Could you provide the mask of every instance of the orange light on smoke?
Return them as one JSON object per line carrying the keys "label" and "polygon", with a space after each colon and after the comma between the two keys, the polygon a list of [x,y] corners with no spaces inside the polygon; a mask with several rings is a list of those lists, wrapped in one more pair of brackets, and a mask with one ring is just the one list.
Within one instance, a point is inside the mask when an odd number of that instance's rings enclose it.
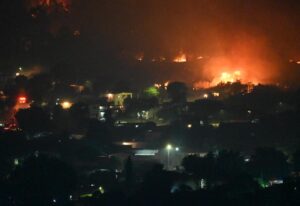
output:
{"label": "orange light on smoke", "polygon": [[20,96],[18,99],[19,104],[25,104],[27,102],[27,98],[24,96]]}
{"label": "orange light on smoke", "polygon": [[177,63],[182,63],[187,62],[187,58],[186,54],[182,53],[180,54],[179,55],[175,57],[173,61]]}
{"label": "orange light on smoke", "polygon": [[241,78],[241,71],[238,70],[236,71],[229,73],[231,72],[222,72],[219,78],[217,78],[212,82],[217,84],[220,83],[233,83],[239,81]]}

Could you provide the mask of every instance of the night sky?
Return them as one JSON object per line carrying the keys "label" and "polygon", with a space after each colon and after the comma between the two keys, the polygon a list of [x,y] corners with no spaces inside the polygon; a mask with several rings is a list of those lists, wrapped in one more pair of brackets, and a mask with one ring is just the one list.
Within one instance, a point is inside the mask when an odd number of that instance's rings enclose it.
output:
{"label": "night sky", "polygon": [[[167,69],[166,78],[175,79],[179,68],[175,68],[171,65],[154,65],[152,60],[162,58],[170,62],[179,54],[184,53],[190,61],[200,56],[207,57],[207,60],[183,66],[197,78],[189,79],[194,81],[198,78],[211,79],[225,69],[231,72],[238,68],[242,70],[247,81],[264,82],[272,82],[289,74],[285,73],[285,63],[291,60],[296,62],[300,60],[300,40],[299,36],[300,8],[300,2],[296,0],[253,0],[249,1],[243,0],[147,0],[56,0],[31,0],[23,1],[24,5],[16,0],[3,0],[1,18],[3,23],[1,52],[3,69],[11,70],[20,65],[24,65],[28,67],[39,65],[44,68],[64,68],[68,67],[79,71],[80,75],[96,73],[100,76],[111,76],[115,74],[127,74],[133,68],[152,73],[164,73],[162,67]],[[134,61],[137,55],[141,55],[146,63],[138,66]]]}

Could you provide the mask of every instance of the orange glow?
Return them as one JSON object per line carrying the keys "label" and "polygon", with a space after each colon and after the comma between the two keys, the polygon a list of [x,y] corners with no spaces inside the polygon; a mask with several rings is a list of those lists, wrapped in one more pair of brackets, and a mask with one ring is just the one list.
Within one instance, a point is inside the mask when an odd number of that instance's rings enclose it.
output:
{"label": "orange glow", "polygon": [[[226,42],[222,42],[217,48],[217,52],[211,55],[207,58],[195,69],[195,75],[198,75],[199,82],[194,85],[195,88],[206,88],[215,86],[221,83],[231,83],[239,81],[244,84],[251,84],[255,85],[259,83],[264,84],[271,84],[281,79],[281,67],[285,66],[280,57],[272,51],[270,51],[270,47],[267,40],[262,37],[253,36],[246,34],[242,34],[237,37],[229,44]],[[297,62],[297,58],[296,60],[293,62]]]}
{"label": "orange glow", "polygon": [[254,85],[249,83],[248,85],[247,83],[247,93],[251,93],[253,91],[254,87]]}
{"label": "orange glow", "polygon": [[155,87],[159,89],[159,87],[160,89],[162,85],[161,84],[155,83],[154,86]]}
{"label": "orange glow", "polygon": [[82,35],[81,34],[79,30],[75,30],[73,33],[73,35],[78,37],[78,36]]}
{"label": "orange glow", "polygon": [[241,71],[238,70],[231,73],[229,72],[222,72],[220,76],[221,77],[218,77],[213,80],[213,84],[224,83],[231,83],[239,81],[241,78]]}
{"label": "orange glow", "polygon": [[219,97],[220,95],[221,94],[217,92],[213,92],[213,96],[215,97]]}
{"label": "orange glow", "polygon": [[24,96],[20,96],[18,99],[19,104],[26,104],[27,100],[28,99]]}
{"label": "orange glow", "polygon": [[217,85],[223,83],[231,83],[240,82],[244,84],[253,85],[259,84],[257,83],[259,82],[255,80],[257,79],[250,76],[251,75],[245,75],[247,74],[242,71],[246,71],[240,68],[238,69],[240,70],[227,69],[225,67],[224,71],[217,74],[213,77],[211,81],[200,81],[193,84],[194,88],[198,89],[205,88],[209,88]]}
{"label": "orange glow", "polygon": [[71,108],[73,104],[72,103],[68,101],[65,101],[61,103],[62,108],[65,109],[70,109]]}
{"label": "orange glow", "polygon": [[168,81],[164,83],[164,87],[167,91],[167,88],[170,82]]}
{"label": "orange glow", "polygon": [[199,82],[195,82],[193,85],[193,86],[196,90],[202,88],[208,88],[212,86],[211,82],[207,81],[197,81]]}
{"label": "orange glow", "polygon": [[174,58],[173,62],[180,63],[182,63],[187,62],[187,58],[186,54],[182,53],[179,54],[179,55]]}
{"label": "orange glow", "polygon": [[110,93],[109,93],[107,94],[106,95],[106,96],[108,100],[108,101],[112,101],[114,97],[114,94]]}

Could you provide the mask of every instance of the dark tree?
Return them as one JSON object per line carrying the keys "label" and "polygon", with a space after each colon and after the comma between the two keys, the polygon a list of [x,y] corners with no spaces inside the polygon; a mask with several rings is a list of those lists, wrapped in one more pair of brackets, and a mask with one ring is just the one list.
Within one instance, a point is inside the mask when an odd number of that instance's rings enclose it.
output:
{"label": "dark tree", "polygon": [[70,108],[69,112],[70,116],[70,129],[75,133],[84,133],[87,126],[87,121],[89,117],[89,112],[88,105],[87,105],[84,103],[78,102],[80,103],[76,103]]}
{"label": "dark tree", "polygon": [[93,140],[97,142],[102,144],[106,144],[110,143],[111,139],[111,133],[110,135],[109,125],[106,123],[101,122],[95,119],[92,119],[88,121],[87,132],[87,137],[91,140]]}
{"label": "dark tree", "polygon": [[127,184],[132,184],[133,178],[133,168],[131,156],[128,156],[127,160],[126,160],[124,169],[125,175],[125,180]]}
{"label": "dark tree", "polygon": [[294,172],[300,172],[300,150],[297,150],[293,155],[293,166]]}
{"label": "dark tree", "polygon": [[69,136],[70,129],[68,124],[67,123],[69,122],[69,118],[68,111],[64,110],[61,106],[62,105],[56,105],[53,110],[52,120],[53,130],[54,132],[58,134],[62,134],[64,136]]}
{"label": "dark tree", "polygon": [[227,179],[231,177],[233,177],[243,172],[244,168],[244,161],[242,157],[239,152],[225,150],[221,150],[223,151],[220,151],[216,158],[216,174],[217,178],[222,180]]}
{"label": "dark tree", "polygon": [[181,82],[172,82],[168,85],[167,90],[167,92],[170,99],[171,97],[172,102],[177,103],[182,103],[186,102],[187,96],[187,87],[185,83]]}
{"label": "dark tree", "polygon": [[131,112],[136,112],[144,110],[148,110],[152,108],[157,107],[159,104],[159,102],[157,98],[155,97],[151,97],[147,98],[127,98],[124,100],[124,104],[126,109],[126,111]]}
{"label": "dark tree", "polygon": [[243,173],[244,167],[244,163],[242,158],[238,152],[223,150],[217,156],[212,153],[208,153],[205,157],[201,157],[194,155],[188,156],[183,159],[182,164],[186,171],[194,175],[198,178],[205,179],[209,187],[211,183],[218,181],[227,181]]}
{"label": "dark tree", "polygon": [[279,178],[280,179],[284,178],[288,175],[289,169],[289,165],[287,161],[287,156],[282,152],[276,149],[272,148],[258,148],[255,152],[251,159],[250,166],[254,176],[260,178],[262,178],[267,180],[275,178]]}
{"label": "dark tree", "polygon": [[42,206],[51,205],[55,200],[58,205],[62,205],[66,203],[71,193],[75,187],[77,179],[76,174],[72,168],[65,163],[58,159],[44,155],[37,155],[35,154],[26,159],[22,164],[15,169],[10,178],[12,184],[13,194],[14,199],[19,203],[22,203],[22,205],[38,205]]}
{"label": "dark tree", "polygon": [[216,161],[212,153],[210,153],[205,156],[206,157],[201,157],[194,155],[187,156],[183,159],[182,164],[182,165],[188,173],[190,173],[196,176],[196,177],[205,179],[209,182],[210,182],[214,179],[215,169],[215,165]]}
{"label": "dark tree", "polygon": [[220,101],[208,99],[204,99],[206,100],[198,100],[192,103],[190,107],[190,111],[197,117],[205,120],[207,119],[209,115],[213,114],[220,111],[223,107],[222,103]]}
{"label": "dark tree", "polygon": [[46,111],[39,107],[30,107],[32,108],[21,110],[19,110],[16,115],[16,117],[19,127],[26,132],[30,133],[28,134],[33,134],[37,132],[47,131],[49,129],[50,121],[49,115]]}
{"label": "dark tree", "polygon": [[51,88],[51,80],[49,76],[45,74],[39,74],[30,79],[29,80],[29,94],[32,99],[36,101],[34,102],[41,102],[44,98],[48,96]]}
{"label": "dark tree", "polygon": [[169,172],[163,170],[163,165],[159,164],[157,164],[153,166],[152,170],[147,173],[142,186],[142,190],[146,196],[149,196],[154,198],[161,197],[162,197],[170,192],[172,184],[172,177]]}

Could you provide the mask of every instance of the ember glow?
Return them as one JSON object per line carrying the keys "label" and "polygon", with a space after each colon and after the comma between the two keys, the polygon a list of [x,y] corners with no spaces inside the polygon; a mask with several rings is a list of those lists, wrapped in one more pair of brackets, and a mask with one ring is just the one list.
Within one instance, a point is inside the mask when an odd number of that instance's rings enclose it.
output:
{"label": "ember glow", "polygon": [[243,68],[217,67],[210,70],[206,74],[205,78],[210,77],[210,79],[206,81],[199,81],[194,84],[194,88],[208,88],[222,83],[226,84],[227,83],[231,83],[240,82],[245,84],[249,84],[268,83],[263,81],[263,76],[261,76],[260,75],[261,80],[258,80],[259,76],[255,76],[255,73],[250,73],[252,72],[247,69]]}
{"label": "ember glow", "polygon": [[179,55],[175,57],[173,61],[177,63],[182,63],[187,62],[187,58],[186,54],[182,53],[179,54]]}
{"label": "ember glow", "polygon": [[242,71],[238,70],[232,73],[226,72],[222,72],[220,76],[221,77],[218,77],[213,80],[213,84],[220,83],[220,82],[223,83],[231,83],[236,82],[241,80],[241,72]]}

